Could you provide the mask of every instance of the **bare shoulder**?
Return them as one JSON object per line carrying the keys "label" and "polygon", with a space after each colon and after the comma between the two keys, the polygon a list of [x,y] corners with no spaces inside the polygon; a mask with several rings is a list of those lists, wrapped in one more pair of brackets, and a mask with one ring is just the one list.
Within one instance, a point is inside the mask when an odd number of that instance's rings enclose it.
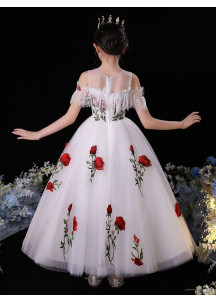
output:
{"label": "bare shoulder", "polygon": [[79,79],[79,84],[82,85],[87,85],[88,87],[88,71],[85,71],[81,73]]}
{"label": "bare shoulder", "polygon": [[132,78],[131,85],[132,89],[139,88],[140,87],[140,83],[139,79],[136,74],[132,73]]}

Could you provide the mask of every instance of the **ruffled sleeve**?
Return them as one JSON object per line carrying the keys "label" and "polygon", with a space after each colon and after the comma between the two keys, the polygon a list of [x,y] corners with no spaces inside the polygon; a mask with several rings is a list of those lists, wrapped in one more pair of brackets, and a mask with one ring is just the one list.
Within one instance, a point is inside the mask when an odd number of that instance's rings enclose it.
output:
{"label": "ruffled sleeve", "polygon": [[77,82],[76,90],[74,91],[70,100],[70,104],[72,104],[74,102],[78,103],[81,107],[91,107],[91,100],[89,94],[89,87],[85,85],[82,85],[82,87],[79,83],[79,79]]}
{"label": "ruffled sleeve", "polygon": [[140,86],[142,87],[136,88],[131,90],[131,96],[130,94],[131,100],[131,107],[137,110],[143,110],[147,109],[147,107],[146,100],[144,96],[144,91],[145,93],[144,87]]}

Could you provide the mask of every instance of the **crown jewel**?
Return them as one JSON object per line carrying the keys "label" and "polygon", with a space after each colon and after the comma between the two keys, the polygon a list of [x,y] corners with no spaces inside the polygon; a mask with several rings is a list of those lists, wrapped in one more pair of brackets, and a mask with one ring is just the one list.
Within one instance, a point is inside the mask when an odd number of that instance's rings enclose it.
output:
{"label": "crown jewel", "polygon": [[[102,19],[98,18],[98,24],[97,28],[99,29],[101,25],[105,24],[105,20],[104,16],[102,16]],[[108,18],[108,21],[106,23],[113,23],[112,20],[112,16],[111,14]],[[120,20],[118,16],[116,19],[116,20],[115,24],[119,24]],[[125,20],[122,20],[121,25],[123,28],[124,30],[124,24]]]}

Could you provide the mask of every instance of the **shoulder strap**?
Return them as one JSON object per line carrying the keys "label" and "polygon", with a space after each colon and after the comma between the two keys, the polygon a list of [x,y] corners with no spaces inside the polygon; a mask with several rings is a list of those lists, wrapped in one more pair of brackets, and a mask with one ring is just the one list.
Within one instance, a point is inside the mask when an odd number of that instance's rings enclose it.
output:
{"label": "shoulder strap", "polygon": [[132,83],[132,77],[133,73],[131,71],[130,73],[130,83],[128,89],[131,89],[132,85],[131,87]]}

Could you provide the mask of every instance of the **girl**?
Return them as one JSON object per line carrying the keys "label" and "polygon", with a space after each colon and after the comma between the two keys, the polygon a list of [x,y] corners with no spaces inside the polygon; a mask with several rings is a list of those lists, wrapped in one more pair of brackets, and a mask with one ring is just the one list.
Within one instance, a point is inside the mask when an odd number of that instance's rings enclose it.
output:
{"label": "girl", "polygon": [[197,112],[193,112],[181,121],[165,121],[152,117],[147,107],[144,90],[135,74],[120,68],[119,63],[120,56],[125,53],[129,43],[124,26],[124,21],[120,22],[118,17],[114,23],[110,15],[107,23],[103,18],[99,21],[93,45],[101,62],[99,67],[83,72],[77,82],[77,87],[70,100],[70,106],[66,114],[50,125],[37,132],[16,128],[12,134],[19,135],[18,139],[37,140],[54,133],[74,123],[82,107],[91,107],[92,113],[80,126],[66,145],[45,188],[22,245],[22,251],[39,265],[50,270],[66,271],[76,276],[88,275],[88,281],[91,286],[98,286],[102,278],[107,276],[111,286],[118,287],[123,284],[123,278],[147,274],[177,266],[193,258],[195,243],[188,229],[172,190],[155,153],[143,133],[133,121],[125,116],[127,110],[134,107],[144,128],[162,130],[185,129],[202,120]]}

